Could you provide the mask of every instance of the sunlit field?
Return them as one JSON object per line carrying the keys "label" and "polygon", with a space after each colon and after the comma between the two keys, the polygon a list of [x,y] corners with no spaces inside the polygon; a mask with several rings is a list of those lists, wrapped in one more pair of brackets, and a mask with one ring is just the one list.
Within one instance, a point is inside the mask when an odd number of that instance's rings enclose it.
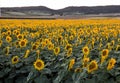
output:
{"label": "sunlit field", "polygon": [[85,20],[63,20],[57,19],[59,20],[0,20],[0,83],[120,83],[120,20],[116,19],[101,19],[97,20],[93,19]]}

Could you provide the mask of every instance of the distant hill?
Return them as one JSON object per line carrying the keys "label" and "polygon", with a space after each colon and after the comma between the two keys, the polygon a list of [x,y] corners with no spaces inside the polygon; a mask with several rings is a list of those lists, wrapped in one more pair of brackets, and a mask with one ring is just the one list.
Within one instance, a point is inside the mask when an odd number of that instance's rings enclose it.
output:
{"label": "distant hill", "polygon": [[1,8],[2,15],[19,15],[17,16],[22,15],[30,15],[31,17],[31,15],[35,16],[44,15],[49,15],[53,12],[55,11],[51,9],[43,6],[37,6],[35,7],[17,7],[5,8]]}
{"label": "distant hill", "polygon": [[75,6],[72,6],[57,10],[55,10],[42,6],[38,6],[22,7],[17,7],[5,8],[1,8],[2,16],[46,16],[61,15],[59,16],[66,15],[83,15],[98,14],[109,14],[120,13],[120,5],[114,6],[116,5],[112,5],[110,6],[94,6],[90,7],[84,6],[79,7]]}

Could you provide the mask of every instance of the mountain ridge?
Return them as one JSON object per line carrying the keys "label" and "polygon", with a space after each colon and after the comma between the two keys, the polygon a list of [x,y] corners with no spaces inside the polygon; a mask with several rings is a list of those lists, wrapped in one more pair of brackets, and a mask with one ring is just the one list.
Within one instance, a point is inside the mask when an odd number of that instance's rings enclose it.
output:
{"label": "mountain ridge", "polygon": [[105,6],[71,6],[56,10],[54,9],[49,8],[45,6],[36,6],[20,7],[3,7],[1,8],[1,12],[3,16],[8,16],[6,15],[15,16],[13,15],[18,16],[42,16],[40,15],[45,16],[47,15],[47,16],[51,15],[49,16],[56,15],[61,15],[59,16],[66,15],[77,15],[75,14],[79,15],[83,15],[94,14],[105,14],[116,13],[120,13],[120,5],[109,5]]}

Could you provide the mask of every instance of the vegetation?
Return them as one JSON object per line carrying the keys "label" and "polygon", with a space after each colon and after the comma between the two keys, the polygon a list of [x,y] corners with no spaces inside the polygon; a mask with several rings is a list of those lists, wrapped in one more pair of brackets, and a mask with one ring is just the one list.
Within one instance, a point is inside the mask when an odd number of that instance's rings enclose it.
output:
{"label": "vegetation", "polygon": [[62,20],[58,19],[56,20],[0,20],[0,83],[120,83],[120,27],[120,20],[115,19],[109,20],[111,19],[91,20]]}

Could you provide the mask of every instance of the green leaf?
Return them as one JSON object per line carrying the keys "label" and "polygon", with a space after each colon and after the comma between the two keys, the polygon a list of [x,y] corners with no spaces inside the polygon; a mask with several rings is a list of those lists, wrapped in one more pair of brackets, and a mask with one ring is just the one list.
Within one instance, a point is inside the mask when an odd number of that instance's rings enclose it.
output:
{"label": "green leaf", "polygon": [[27,82],[30,80],[33,74],[33,72],[31,71],[28,76],[27,78]]}
{"label": "green leaf", "polygon": [[0,71],[0,78],[1,78],[6,74],[2,71],[4,70]]}
{"label": "green leaf", "polygon": [[105,82],[103,83],[118,83],[116,82],[115,82],[113,78],[105,80]]}
{"label": "green leaf", "polygon": [[45,68],[42,70],[42,74],[51,74],[51,70],[47,68]]}
{"label": "green leaf", "polygon": [[15,83],[25,83],[26,81],[26,77],[22,76],[20,77],[18,77],[15,81]]}
{"label": "green leaf", "polygon": [[82,78],[86,77],[86,69],[84,69],[83,72],[79,73],[76,73],[72,75],[73,82],[75,83],[79,83]]}
{"label": "green leaf", "polygon": [[63,83],[73,83],[73,81],[70,77],[69,79],[68,79]]}
{"label": "green leaf", "polygon": [[95,78],[91,78],[93,79],[85,79],[87,80],[83,83],[96,83],[95,80]]}
{"label": "green leaf", "polygon": [[119,83],[120,83],[120,75],[116,77],[116,81]]}
{"label": "green leaf", "polygon": [[23,64],[24,63],[19,63],[15,64],[16,68],[20,68]]}
{"label": "green leaf", "polygon": [[9,78],[13,78],[17,75],[16,74],[15,72],[11,72],[9,75]]}
{"label": "green leaf", "polygon": [[8,67],[4,69],[4,72],[7,73],[11,71],[11,68],[8,68]]}
{"label": "green leaf", "polygon": [[44,75],[40,75],[42,76],[39,76],[36,78],[34,80],[35,83],[50,83],[50,82],[46,76]]}
{"label": "green leaf", "polygon": [[14,80],[13,79],[5,78],[4,81],[4,83],[14,83]]}
{"label": "green leaf", "polygon": [[0,82],[1,83],[3,83],[1,79]]}
{"label": "green leaf", "polygon": [[52,82],[55,83],[60,83],[64,76],[65,77],[67,75],[68,71],[62,70],[64,71],[61,70],[58,74],[57,78]]}

